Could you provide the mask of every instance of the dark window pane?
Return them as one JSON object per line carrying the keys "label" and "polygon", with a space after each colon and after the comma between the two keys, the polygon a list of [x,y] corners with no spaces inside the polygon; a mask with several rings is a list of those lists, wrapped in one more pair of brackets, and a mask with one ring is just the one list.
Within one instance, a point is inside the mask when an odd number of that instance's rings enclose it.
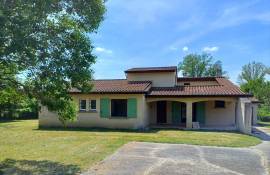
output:
{"label": "dark window pane", "polygon": [[215,101],[215,108],[225,108],[225,101]]}
{"label": "dark window pane", "polygon": [[111,116],[114,117],[127,117],[127,100],[125,99],[112,99],[111,102]]}
{"label": "dark window pane", "polygon": [[86,110],[86,100],[80,100],[80,110]]}
{"label": "dark window pane", "polygon": [[90,108],[91,110],[95,110],[96,108],[96,100],[90,100]]}

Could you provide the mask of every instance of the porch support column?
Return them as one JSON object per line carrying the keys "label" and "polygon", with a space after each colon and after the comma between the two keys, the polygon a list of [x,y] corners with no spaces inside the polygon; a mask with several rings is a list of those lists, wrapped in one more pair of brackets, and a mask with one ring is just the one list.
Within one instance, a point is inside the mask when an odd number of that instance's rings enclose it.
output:
{"label": "porch support column", "polygon": [[192,127],[192,102],[186,102],[186,111],[187,109],[186,114],[186,128],[187,128],[191,129]]}

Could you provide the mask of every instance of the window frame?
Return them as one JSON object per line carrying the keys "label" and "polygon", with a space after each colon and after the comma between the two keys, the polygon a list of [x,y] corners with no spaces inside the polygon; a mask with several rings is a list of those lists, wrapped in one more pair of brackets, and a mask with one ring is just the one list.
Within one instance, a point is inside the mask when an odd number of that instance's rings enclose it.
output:
{"label": "window frame", "polygon": [[[128,100],[126,99],[112,99],[110,100],[111,106],[110,104],[111,109],[110,110],[111,114],[111,118],[128,118]],[[125,106],[122,108],[118,109],[118,110],[118,114],[117,111],[117,110],[115,111],[114,112],[115,108],[115,101],[121,101],[125,103]],[[120,113],[119,115],[119,110],[121,111]],[[120,110],[124,110],[122,111]],[[116,115],[115,113],[116,113],[117,113]],[[121,114],[122,113],[124,114]]]}
{"label": "window frame", "polygon": [[[223,109],[226,108],[226,102],[222,100],[215,100],[214,105],[215,108],[219,109],[219,108]],[[224,105],[221,105],[222,104]]]}
{"label": "window frame", "polygon": [[[79,110],[82,111],[86,111],[87,109],[87,100],[85,99],[80,99],[79,102]],[[85,109],[82,109],[82,101],[85,101]]]}
{"label": "window frame", "polygon": [[[97,100],[95,99],[89,99],[89,111],[96,111],[97,109]],[[92,108],[92,101],[95,101],[95,108]]]}

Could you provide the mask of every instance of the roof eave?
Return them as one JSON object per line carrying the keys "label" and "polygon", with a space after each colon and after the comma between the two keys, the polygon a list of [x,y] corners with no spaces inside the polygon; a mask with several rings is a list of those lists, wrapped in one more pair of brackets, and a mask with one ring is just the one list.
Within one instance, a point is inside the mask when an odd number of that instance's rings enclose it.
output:
{"label": "roof eave", "polygon": [[103,91],[105,92],[90,92],[86,93],[80,92],[69,92],[69,94],[147,94],[147,92],[143,91],[129,92],[109,92]]}
{"label": "roof eave", "polygon": [[240,94],[224,95],[222,94],[218,95],[151,95],[147,94],[146,97],[152,97],[167,98],[179,98],[179,97],[183,98],[198,97],[252,97],[252,95],[248,94]]}
{"label": "roof eave", "polygon": [[133,70],[135,71],[131,70],[126,70],[125,73],[148,73],[163,72],[177,72],[177,70],[137,70],[139,71]]}

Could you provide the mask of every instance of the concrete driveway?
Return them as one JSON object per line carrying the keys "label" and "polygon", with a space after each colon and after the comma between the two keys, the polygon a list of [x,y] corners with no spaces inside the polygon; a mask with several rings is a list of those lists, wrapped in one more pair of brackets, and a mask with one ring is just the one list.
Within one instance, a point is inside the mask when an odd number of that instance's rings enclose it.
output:
{"label": "concrete driveway", "polygon": [[140,175],[147,174],[151,175],[162,174],[171,175],[175,174],[190,175],[262,175],[267,175],[267,159],[263,152],[255,147],[249,148],[230,148],[218,147],[198,146],[178,144],[166,144],[154,143],[132,142],[125,145],[112,155],[106,158],[106,159],[90,169],[89,171],[83,174],[121,175],[127,175],[131,174]]}

